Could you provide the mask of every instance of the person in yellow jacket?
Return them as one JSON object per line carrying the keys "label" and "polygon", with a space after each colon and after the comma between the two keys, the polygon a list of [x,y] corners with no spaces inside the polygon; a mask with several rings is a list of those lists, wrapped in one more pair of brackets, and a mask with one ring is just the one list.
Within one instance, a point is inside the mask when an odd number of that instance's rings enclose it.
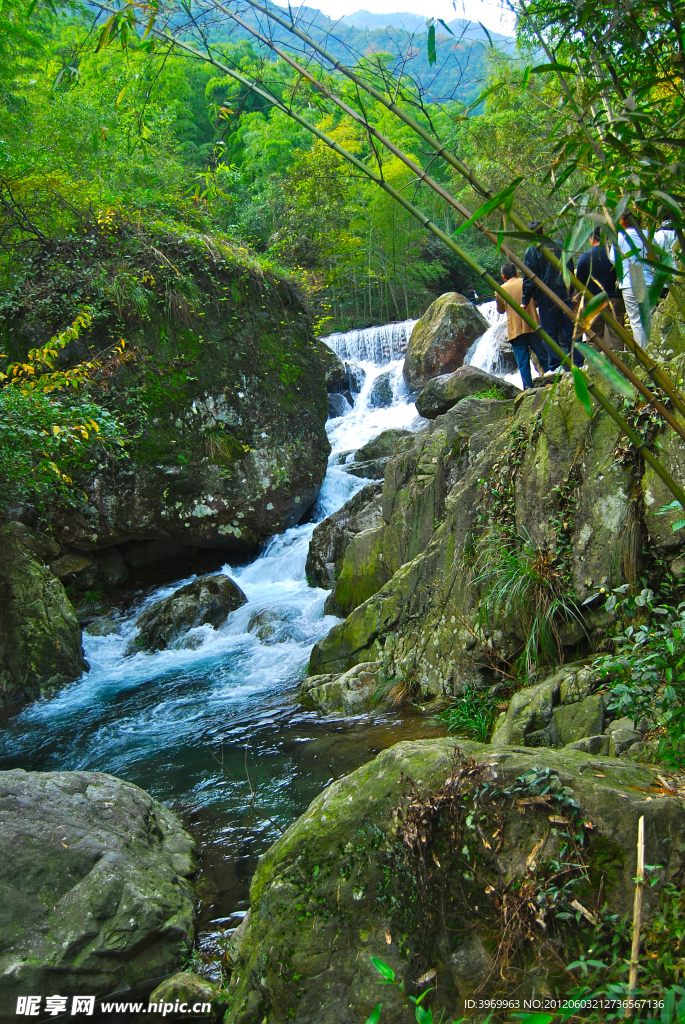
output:
{"label": "person in yellow jacket", "polygon": [[[530,360],[531,351],[535,354],[543,374],[548,371],[548,351],[541,338],[498,294],[495,299],[498,313],[507,313],[507,328],[508,340],[512,347],[521,377],[524,390],[532,387]],[[518,276],[517,268],[511,263],[506,263],[500,268],[504,289],[520,306],[522,302],[523,282]],[[532,298],[524,309],[538,321],[535,302]]]}

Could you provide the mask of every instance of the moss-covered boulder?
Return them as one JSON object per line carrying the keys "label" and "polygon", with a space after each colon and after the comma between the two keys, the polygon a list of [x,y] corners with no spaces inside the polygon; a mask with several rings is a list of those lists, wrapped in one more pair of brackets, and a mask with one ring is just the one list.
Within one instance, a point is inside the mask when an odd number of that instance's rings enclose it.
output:
{"label": "moss-covered boulder", "polygon": [[[639,488],[641,467],[625,450],[625,444],[611,418],[598,409],[589,420],[576,400],[570,375],[563,377],[551,398],[548,389],[534,389],[513,402],[465,398],[417,435],[413,447],[390,461],[385,472],[383,495],[383,558],[392,577],[314,647],[309,668],[313,674],[340,673],[358,663],[380,659],[385,679],[403,681],[422,694],[460,693],[467,686],[484,687],[499,681],[494,667],[516,660],[527,638],[522,617],[514,615],[487,635],[476,630],[476,615],[484,588],[474,581],[474,563],[483,537],[490,536],[492,557],[514,537],[524,573],[525,549],[551,559],[565,577],[566,592],[579,606],[600,587],[610,588],[639,577],[643,562],[642,524],[644,513],[656,552],[675,558],[683,543],[682,535],[671,533],[667,518],[653,515],[665,499],[648,473],[643,506]],[[560,632],[564,658],[571,661],[589,649],[603,627],[602,613],[591,612],[585,608],[585,628],[571,622]],[[679,443],[667,429],[660,440],[676,471]]]}
{"label": "moss-covered boulder", "polygon": [[416,408],[421,416],[431,419],[445,413],[458,402],[467,397],[478,395],[502,399],[512,399],[520,395],[520,389],[501,378],[470,365],[463,365],[450,374],[445,374],[431,379],[416,398]]}
{"label": "moss-covered boulder", "polygon": [[474,305],[462,295],[451,291],[435,300],[414,327],[407,348],[403,370],[405,382],[412,391],[419,391],[434,377],[452,372],[462,365],[467,352],[475,340],[484,334],[489,327],[488,322]]}
{"label": "moss-covered boulder", "polygon": [[[382,1001],[382,1021],[401,1024],[410,1018],[406,996],[419,995],[429,983],[435,987],[428,999],[436,1018],[461,1019],[466,998],[557,995],[576,982],[563,967],[586,949],[593,930],[586,919],[629,912],[632,904],[638,818],[645,816],[646,861],[658,865],[655,887],[645,890],[645,916],[655,904],[660,885],[683,869],[685,809],[679,800],[666,794],[651,770],[608,758],[598,761],[579,752],[486,747],[464,742],[456,755],[453,739],[399,743],[321,793],[304,814],[261,859],[251,885],[251,912],[234,939],[234,970],[226,1024],[278,1024],[294,1019],[300,1024],[359,1024]],[[405,997],[394,987],[382,985],[370,957],[381,958],[404,984]],[[563,845],[566,871],[559,876],[557,858]]]}
{"label": "moss-covered boulder", "polygon": [[88,496],[88,507],[64,518],[59,525],[62,541],[74,550],[99,551],[132,542],[162,542],[176,555],[200,546],[241,553],[254,552],[262,540],[297,523],[314,501],[327,467],[326,380],[338,364],[313,334],[308,312],[294,283],[261,264],[255,255],[226,238],[160,224],[140,227],[125,222],[50,245],[33,263],[30,274],[16,287],[10,312],[3,323],[9,356],[18,358],[68,325],[85,301],[94,311],[94,326],[66,351],[67,360],[100,357],[95,390],[98,400],[124,419],[131,437],[128,459],[104,460],[89,479],[81,481]]}
{"label": "moss-covered boulder", "polygon": [[229,614],[247,602],[245,594],[231,578],[222,574],[200,577],[182,587],[166,598],[156,601],[147,607],[137,618],[135,624],[139,631],[132,645],[132,650],[156,651],[165,649],[191,629],[208,624],[216,628],[225,622]]}
{"label": "moss-covered boulder", "polygon": [[175,971],[192,944],[195,896],[187,879],[196,872],[195,844],[174,815],[138,787],[109,775],[95,772],[27,772],[15,769],[0,774],[0,1006],[15,1007],[18,995],[80,994],[103,995],[116,988],[119,992]]}
{"label": "moss-covered boulder", "polygon": [[339,576],[346,549],[352,538],[359,532],[378,526],[381,521],[380,482],[373,482],[365,486],[336,512],[315,527],[309,546],[306,564],[306,575],[310,585],[330,590]]}
{"label": "moss-covered boulder", "polygon": [[327,714],[334,713],[342,713],[346,715],[353,715],[373,710],[379,687],[377,672],[380,667],[379,661],[357,665],[339,676],[327,675],[308,677],[300,684],[299,701],[303,706],[321,711]]}
{"label": "moss-covered boulder", "polygon": [[65,685],[77,679],[88,666],[83,657],[81,630],[72,606],[60,581],[45,564],[39,553],[49,558],[54,552],[53,545],[42,543],[20,524],[0,528],[0,706],[52,695]]}

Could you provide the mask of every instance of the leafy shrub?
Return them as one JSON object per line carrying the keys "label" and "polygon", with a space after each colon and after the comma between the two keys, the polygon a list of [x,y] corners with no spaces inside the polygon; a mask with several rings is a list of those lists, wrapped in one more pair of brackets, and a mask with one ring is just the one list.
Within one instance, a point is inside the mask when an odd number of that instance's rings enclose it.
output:
{"label": "leafy shrub", "polygon": [[540,664],[558,664],[564,660],[559,628],[564,624],[579,624],[584,631],[583,618],[572,592],[567,568],[554,551],[537,548],[529,536],[516,537],[509,544],[498,531],[483,545],[477,564],[477,574],[473,582],[484,586],[484,592],[479,604],[477,619],[478,630],[506,628],[524,641],[516,663],[517,673],[535,677]]}
{"label": "leafy shrub", "polygon": [[616,653],[599,659],[595,662],[605,675],[613,677],[609,707],[619,716],[626,715],[635,719],[646,718],[652,727],[661,731],[658,754],[661,760],[680,768],[685,767],[685,601],[677,605],[653,604],[654,593],[645,587],[639,595],[629,595],[625,587],[609,595],[604,607],[608,610],[632,604],[636,611],[646,616],[646,621],[628,625],[614,637]]}
{"label": "leafy shrub", "polygon": [[486,742],[490,734],[498,708],[489,694],[485,691],[467,687],[463,693],[447,708],[438,715],[442,721],[446,723],[449,732],[468,736],[482,742]]}

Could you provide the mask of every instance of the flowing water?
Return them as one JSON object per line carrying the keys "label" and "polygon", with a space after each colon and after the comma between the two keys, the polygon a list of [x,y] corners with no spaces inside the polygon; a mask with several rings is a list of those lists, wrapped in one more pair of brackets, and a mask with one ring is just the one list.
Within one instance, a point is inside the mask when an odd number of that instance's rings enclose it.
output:
{"label": "flowing water", "polygon": [[[326,338],[339,356],[356,362],[366,377],[353,409],[326,424],[332,448],[328,471],[311,522],[274,537],[250,565],[222,567],[240,585],[249,600],[218,629],[206,626],[193,630],[186,648],[125,656],[126,645],[135,632],[134,620],[144,606],[172,592],[189,580],[137,594],[132,606],[119,616],[117,634],[83,637],[90,671],[51,701],[38,701],[7,722],[0,736],[0,768],[19,767],[31,770],[92,770],[109,772],[137,784],[179,812],[202,846],[200,945],[210,956],[247,908],[247,887],[259,855],[332,779],[349,772],[398,740],[441,734],[442,728],[412,712],[383,712],[375,716],[343,721],[299,709],[296,699],[298,681],[304,675],[312,646],[339,620],[322,614],[327,591],[309,587],[304,573],[308,547],[315,524],[336,510],[367,482],[346,473],[345,457],[388,427],[418,428],[421,421],[402,380],[403,353],[414,321]],[[368,399],[378,374],[389,373],[394,397],[389,408],[373,408]],[[488,333],[474,346],[473,361],[494,363]]]}
{"label": "flowing water", "polygon": [[[390,713],[344,722],[302,710],[296,703],[297,684],[305,672],[311,648],[338,620],[322,613],[327,591],[308,587],[304,566],[314,521],[273,538],[252,564],[222,569],[236,580],[249,599],[220,629],[204,626],[192,631],[192,647],[125,656],[126,643],[135,633],[134,619],[142,607],[173,592],[188,579],[141,594],[118,622],[119,633],[83,637],[90,671],[51,701],[37,701],[7,723],[0,735],[0,768],[19,767],[31,770],[93,770],[109,772],[137,784],[179,812],[203,846],[201,941],[210,949],[223,929],[230,928],[246,909],[247,886],[258,856],[331,780],[355,768],[400,739],[438,734],[442,729],[419,715]],[[374,360],[363,359],[364,347],[349,347],[365,373],[365,384],[350,412],[327,423],[333,453],[313,517],[319,521],[332,513],[367,482],[346,473],[339,453],[353,451],[388,427],[417,427],[421,422],[402,382],[399,334],[389,332],[385,352],[373,347]],[[371,409],[367,398],[380,372],[392,374],[393,402],[388,409]]]}

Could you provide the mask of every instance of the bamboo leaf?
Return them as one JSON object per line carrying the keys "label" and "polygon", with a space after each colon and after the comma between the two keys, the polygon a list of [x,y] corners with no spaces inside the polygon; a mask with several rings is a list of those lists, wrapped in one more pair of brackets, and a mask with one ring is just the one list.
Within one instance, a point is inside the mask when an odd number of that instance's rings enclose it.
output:
{"label": "bamboo leaf", "polygon": [[375,957],[371,957],[371,961],[378,972],[379,972],[386,982],[393,983],[395,979],[395,973],[385,962]]}
{"label": "bamboo leaf", "polygon": [[515,190],[523,179],[521,176],[513,180],[505,189],[489,199],[473,213],[471,217],[454,232],[456,236],[464,231],[477,220],[485,216],[504,203],[513,198]]}
{"label": "bamboo leaf", "polygon": [[594,317],[595,313],[608,302],[608,297],[605,291],[601,291],[590,300],[583,308],[582,317],[584,320],[588,320]]}
{"label": "bamboo leaf", "polygon": [[552,71],[556,71],[575,75],[577,72],[572,67],[559,63],[555,62],[553,63],[548,63],[537,66],[531,69],[531,74],[535,74],[546,73]]}
{"label": "bamboo leaf", "polygon": [[522,77],[521,86],[524,91],[526,89],[530,81],[532,69],[529,64],[525,69]]}
{"label": "bamboo leaf", "polygon": [[441,25],[445,28],[448,33],[454,37],[454,33],[452,31],[443,19],[439,18],[440,19],[437,19]]}
{"label": "bamboo leaf", "polygon": [[590,418],[592,412],[590,396],[585,378],[583,374],[578,367],[574,366],[572,370],[576,396],[588,418]]}
{"label": "bamboo leaf", "polygon": [[382,1005],[382,1003],[378,1003],[365,1023],[366,1024],[378,1024],[379,1019]]}
{"label": "bamboo leaf", "polygon": [[587,344],[576,341],[575,345],[593,368],[598,371],[610,386],[624,397],[630,400],[634,399],[634,392],[630,384],[602,353],[597,351]]}
{"label": "bamboo leaf", "polygon": [[436,50],[435,25],[431,24],[428,30],[427,39],[427,48],[429,64],[432,65],[436,63],[437,57]]}

